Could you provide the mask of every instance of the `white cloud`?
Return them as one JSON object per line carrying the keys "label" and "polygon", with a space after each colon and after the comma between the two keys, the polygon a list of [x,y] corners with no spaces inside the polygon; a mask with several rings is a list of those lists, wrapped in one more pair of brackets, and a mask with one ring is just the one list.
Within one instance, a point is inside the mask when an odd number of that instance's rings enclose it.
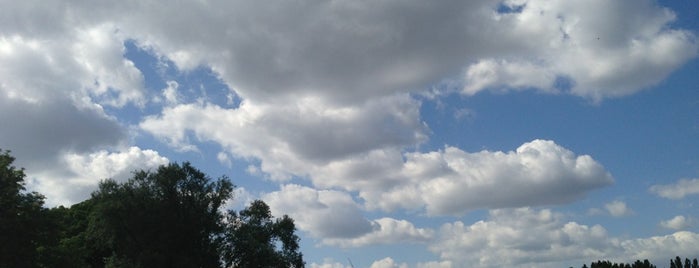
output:
{"label": "white cloud", "polygon": [[469,226],[459,221],[443,225],[440,231],[440,236],[430,248],[434,253],[438,254],[445,260],[449,260],[455,263],[468,263],[476,267],[500,267],[512,265],[521,265],[525,266],[531,264],[544,265],[545,263],[607,257],[618,250],[618,245],[608,238],[606,230],[601,226],[597,225],[591,226],[583,225],[573,222],[564,222],[561,215],[548,210],[535,210],[528,208],[515,209],[491,210],[489,220],[479,221]]}
{"label": "white cloud", "polygon": [[688,195],[699,194],[699,178],[695,179],[680,179],[677,183],[664,185],[655,185],[650,187],[650,191],[655,194],[662,197],[670,199],[679,199],[683,198]]}
{"label": "white cloud", "polygon": [[463,89],[463,93],[469,95],[475,94],[485,89],[496,90],[518,89],[520,90],[532,88],[537,88],[544,91],[555,91],[556,89],[552,87],[556,77],[556,73],[552,70],[534,64],[529,62],[510,62],[503,60],[498,62],[492,59],[478,61],[479,62],[468,67],[465,76],[465,85]]}
{"label": "white cloud", "polygon": [[627,207],[626,203],[622,201],[617,200],[609,203],[605,204],[605,208],[609,213],[611,215],[614,217],[621,217],[629,215],[630,215],[634,212],[629,208]]}
{"label": "white cloud", "polygon": [[599,225],[590,226],[564,220],[563,215],[546,209],[538,210],[527,208],[513,209],[491,210],[489,218],[469,225],[459,221],[443,225],[439,233],[439,238],[430,246],[430,250],[440,255],[443,260],[455,263],[467,264],[471,267],[499,267],[515,265],[521,267],[561,267],[572,262],[586,262],[599,259],[628,262],[640,259],[648,259],[656,263],[664,261],[667,256],[684,255],[690,256],[699,244],[699,234],[688,232],[678,232],[670,235],[631,239],[622,239],[609,236],[604,228]]}
{"label": "white cloud", "polygon": [[287,179],[293,176],[308,177],[319,188],[340,188],[351,191],[357,191],[368,207],[389,210],[401,208],[416,210],[425,208],[429,214],[462,214],[472,209],[512,207],[568,203],[584,196],[588,191],[611,184],[613,178],[603,167],[588,155],[577,155],[551,141],[536,140],[524,144],[512,152],[483,152],[469,153],[448,145],[444,150],[425,153],[404,153],[400,149],[425,140],[426,129],[419,119],[418,104],[404,95],[370,101],[359,106],[334,107],[323,104],[316,99],[306,99],[294,104],[269,106],[245,101],[237,109],[225,109],[212,104],[184,104],[164,109],[163,115],[145,118],[140,127],[180,148],[191,148],[193,140],[218,142],[236,156],[261,160],[259,170],[268,174],[274,179]]}
{"label": "white cloud", "polygon": [[419,268],[449,268],[454,267],[453,263],[450,261],[434,261],[432,262],[418,263],[416,267]]}
{"label": "white cloud", "polygon": [[[47,4],[36,10],[34,5],[28,9],[15,10],[8,5],[1,12],[11,12],[5,18],[16,18],[4,22],[0,34],[0,68],[0,121],[9,123],[13,127],[0,129],[0,148],[12,150],[18,164],[26,168],[29,175],[42,175],[32,178],[42,182],[47,189],[48,204],[68,204],[82,199],[92,188],[80,186],[72,190],[62,180],[76,176],[67,166],[64,157],[69,154],[86,155],[108,148],[122,147],[128,141],[128,131],[112,116],[106,113],[102,106],[117,108],[130,104],[138,106],[144,104],[142,75],[132,62],[124,58],[123,36],[109,23],[64,25],[55,12],[66,11],[62,8]],[[23,18],[19,13],[30,10],[41,12],[35,16]]]}
{"label": "white cloud", "polygon": [[[0,69],[0,90],[8,100],[35,103],[42,101],[60,103],[61,107],[93,107],[92,116],[101,105],[119,107],[146,103],[142,75],[132,62],[124,58],[124,40],[130,40],[158,57],[172,60],[182,72],[203,65],[212,69],[244,102],[237,109],[226,109],[205,103],[176,105],[172,90],[165,92],[173,105],[142,121],[139,126],[182,150],[196,150],[196,141],[212,141],[220,144],[235,157],[260,159],[260,170],[276,180],[306,175],[319,187],[338,187],[357,191],[373,206],[389,209],[397,206],[424,207],[431,213],[460,213],[476,207],[501,207],[569,202],[610,180],[603,175],[563,171],[558,178],[542,176],[501,163],[512,174],[485,174],[495,176],[516,175],[514,184],[542,179],[550,182],[540,189],[524,188],[531,195],[508,198],[496,192],[487,203],[476,200],[460,200],[451,206],[444,197],[454,193],[427,190],[445,190],[444,186],[495,191],[483,177],[447,167],[457,174],[429,177],[404,185],[403,157],[421,158],[404,151],[426,140],[429,131],[420,120],[418,103],[409,94],[431,90],[431,85],[463,72],[463,93],[472,94],[487,89],[500,90],[534,88],[546,92],[559,92],[555,81],[569,79],[570,93],[595,99],[631,94],[658,82],[697,54],[697,42],[691,32],[671,27],[675,14],[651,1],[525,1],[521,12],[499,13],[500,0],[449,2],[393,1],[369,4],[362,2],[275,1],[253,6],[243,1],[162,3],[147,1],[130,1],[119,5],[95,2],[72,6],[68,3],[50,4],[26,1],[5,6],[0,14],[0,66],[14,66]],[[383,180],[360,180],[356,186],[331,172],[338,170],[352,176],[388,167]],[[124,129],[121,136],[97,141],[80,152],[94,151],[124,141]],[[435,157],[455,155],[492,157],[485,153],[472,155],[449,146]],[[564,194],[555,194],[563,182],[581,183]],[[400,195],[422,192],[436,193],[417,201]],[[58,158],[58,151],[72,148],[57,148],[48,155]],[[101,120],[119,130],[117,123]],[[0,146],[17,142],[2,140]],[[396,200],[407,201],[406,205],[395,204]],[[583,158],[579,162],[597,163]],[[32,127],[21,133],[34,132]]]}
{"label": "white cloud", "polygon": [[[413,1],[391,1],[372,6],[361,3],[276,2],[263,5],[248,5],[236,2],[204,5],[198,2],[182,3],[175,5],[151,5],[139,2],[116,9],[104,19],[117,21],[123,32],[171,59],[182,69],[191,69],[200,64],[209,64],[246,99],[258,101],[279,101],[312,91],[331,101],[357,101],[407,90],[419,90],[466,67],[464,93],[471,94],[489,88],[522,88],[535,87],[546,92],[558,92],[554,82],[561,77],[572,79],[570,93],[594,99],[626,95],[657,83],[697,53],[697,44],[691,32],[667,27],[676,17],[671,11],[658,7],[651,1],[592,2],[586,1],[546,1],[532,0],[521,3],[524,7],[521,12],[502,14],[496,11],[499,1],[424,3]],[[219,13],[206,12],[209,8],[228,11]],[[114,17],[128,10],[130,16]]]}
{"label": "white cloud", "polygon": [[[169,4],[147,1],[133,1],[117,5],[98,2],[72,6],[67,3],[39,7],[33,0],[7,5],[3,11],[2,31],[6,38],[13,36],[40,38],[44,41],[64,40],[67,46],[84,41],[97,50],[69,51],[89,60],[83,63],[99,63],[104,57],[90,58],[91,53],[128,38],[175,62],[180,70],[190,70],[200,65],[210,65],[242,98],[262,102],[281,102],[310,93],[333,102],[361,101],[398,92],[417,91],[465,69],[465,93],[471,94],[493,86],[517,88],[536,87],[543,91],[554,92],[556,78],[567,77],[573,81],[571,93],[591,98],[602,98],[630,94],[658,82],[697,53],[697,44],[691,32],[670,27],[676,15],[649,0],[639,1],[504,1],[506,5],[523,5],[521,12],[497,13],[501,0],[456,2],[387,1],[380,4],[306,1],[296,2],[277,1],[258,5],[249,5],[243,1],[221,2],[185,2]],[[123,95],[114,104],[141,98],[135,92],[122,87]],[[121,61],[109,59],[107,66],[126,70]],[[112,40],[102,35],[111,31],[119,33],[119,40]],[[131,73],[116,71],[114,75],[129,80]],[[105,75],[99,67],[88,71]]]}
{"label": "white cloud", "polygon": [[112,179],[122,182],[131,177],[131,172],[135,170],[154,170],[159,166],[169,163],[168,159],[159,155],[156,151],[141,149],[137,147],[131,147],[122,151],[114,152],[103,150],[88,154],[66,153],[63,157],[63,168],[39,172],[28,171],[29,182],[27,186],[47,196],[47,205],[69,205],[87,199],[92,191],[96,190],[99,182],[105,179]]}
{"label": "white cloud", "polygon": [[388,257],[385,258],[380,260],[374,261],[370,267],[371,268],[407,268],[408,266],[407,264],[403,263],[396,263],[392,258]]}
{"label": "white cloud", "polygon": [[692,226],[694,221],[692,218],[690,218],[680,215],[678,215],[668,220],[664,220],[660,222],[660,226],[661,226],[668,229],[679,230],[687,228]]}
{"label": "white cloud", "polygon": [[185,104],[164,108],[162,115],[147,117],[140,125],[143,129],[181,149],[192,149],[191,132],[196,140],[217,142],[239,157],[253,157],[262,160],[261,170],[278,179],[285,179],[292,175],[304,175],[333,160],[378,149],[411,146],[426,140],[426,128],[419,118],[419,103],[406,95],[371,100],[356,106],[334,106],[324,103],[318,98],[301,98],[291,103],[275,105],[256,103],[245,99],[237,109],[227,109],[211,104]]}
{"label": "white cloud", "polygon": [[330,259],[324,259],[322,264],[314,263],[316,262],[310,264],[310,267],[313,268],[353,268],[353,267],[349,265],[345,265],[339,262],[335,262],[334,260]]}
{"label": "white cloud", "polygon": [[162,90],[162,95],[168,105],[175,105],[180,103],[180,97],[178,92],[179,84],[175,81],[167,81],[167,87]]}
{"label": "white cloud", "polygon": [[503,31],[500,41],[506,44],[520,40],[522,52],[482,59],[467,69],[464,93],[472,94],[485,89],[499,90],[504,87],[514,89],[533,87],[543,91],[557,92],[556,80],[561,78],[570,79],[570,93],[598,100],[602,98],[628,95],[658,82],[668,75],[669,71],[678,67],[688,59],[696,56],[698,45],[692,32],[670,29],[665,26],[676,18],[670,10],[655,7],[652,1],[617,1],[613,2],[599,1],[533,1],[505,1],[506,5],[523,7],[521,11],[494,15],[497,25],[490,29]]}
{"label": "white cloud", "polygon": [[505,152],[497,152],[483,151],[475,153],[469,153],[453,147],[447,147],[442,151],[426,153],[409,153],[405,155],[406,160],[397,172],[405,178],[402,183],[390,188],[379,188],[366,190],[359,193],[369,204],[387,210],[398,208],[412,208],[424,206],[429,214],[462,214],[470,210],[481,208],[498,208],[567,203],[580,198],[593,189],[608,185],[612,182],[612,177],[602,166],[587,155],[577,155],[551,141],[536,140],[524,144],[515,151]]}
{"label": "white cloud", "polygon": [[424,243],[430,241],[433,237],[434,231],[430,229],[417,228],[411,223],[405,220],[398,220],[390,218],[381,218],[372,221],[372,231],[355,238],[335,239],[337,238],[324,239],[323,243],[330,245],[334,245],[342,247],[358,247],[379,244],[396,244],[419,243]]}
{"label": "white cloud", "polygon": [[630,259],[641,259],[660,260],[665,261],[668,256],[692,256],[696,255],[696,249],[699,248],[699,234],[697,233],[685,231],[675,232],[675,233],[663,236],[655,236],[647,238],[632,239],[630,240],[622,241],[621,244],[625,252],[623,253]]}
{"label": "white cloud", "polygon": [[294,219],[299,229],[308,232],[314,237],[327,239],[332,238],[349,238],[363,235],[372,231],[373,227],[370,221],[364,218],[359,207],[349,194],[340,191],[324,190],[319,191],[312,188],[291,184],[282,186],[280,191],[265,194],[262,199],[269,204],[273,214],[278,215],[287,214]]}
{"label": "white cloud", "polygon": [[340,188],[351,191],[358,191],[368,207],[389,210],[400,208],[417,209],[425,208],[431,214],[461,214],[473,209],[511,207],[567,203],[579,199],[591,190],[611,184],[612,178],[604,168],[588,155],[577,155],[551,141],[537,140],[524,144],[512,152],[488,152],[469,153],[448,145],[444,150],[426,153],[403,153],[400,148],[421,142],[425,137],[424,125],[420,122],[417,103],[403,96],[370,101],[360,106],[338,107],[325,106],[316,99],[301,100],[297,104],[270,106],[244,101],[237,109],[225,109],[212,104],[185,104],[166,108],[161,116],[149,117],[140,123],[141,128],[181,148],[193,147],[191,139],[217,142],[239,157],[261,159],[260,169],[275,179],[287,179],[293,176],[308,177],[315,186],[322,188]]}
{"label": "white cloud", "polygon": [[431,239],[433,234],[433,230],[417,228],[407,221],[388,218],[382,218],[374,220],[368,220],[363,216],[359,205],[355,203],[351,196],[345,192],[329,190],[317,190],[307,187],[292,184],[282,186],[281,190],[263,195],[263,200],[269,204],[273,214],[278,215],[287,214],[295,220],[299,229],[308,232],[313,236],[321,239],[322,244],[344,247],[356,247],[378,244],[411,243],[425,242]]}

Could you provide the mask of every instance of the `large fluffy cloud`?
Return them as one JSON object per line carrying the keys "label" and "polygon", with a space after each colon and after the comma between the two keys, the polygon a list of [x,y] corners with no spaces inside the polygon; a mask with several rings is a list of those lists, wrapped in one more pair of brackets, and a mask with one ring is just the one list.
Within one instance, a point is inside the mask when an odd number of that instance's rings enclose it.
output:
{"label": "large fluffy cloud", "polygon": [[321,239],[323,244],[345,247],[356,247],[377,244],[409,243],[414,242],[425,242],[431,239],[433,234],[433,230],[417,228],[407,221],[388,218],[382,218],[374,220],[369,220],[364,217],[359,207],[350,195],[344,192],[328,190],[317,190],[307,187],[296,185],[284,185],[281,190],[267,194],[263,198],[270,206],[274,214],[278,215],[287,214],[294,218],[299,228],[308,232],[313,236]]}
{"label": "large fluffy cloud", "polygon": [[[18,25],[17,22],[46,19],[42,18],[25,18],[16,20],[5,21],[0,36],[0,111],[0,119],[5,125],[0,131],[0,148],[12,150],[19,165],[28,169],[28,175],[39,182],[29,186],[47,195],[49,204],[68,204],[85,199],[100,178],[93,178],[91,183],[76,183],[86,176],[95,174],[85,174],[71,169],[65,164],[76,159],[66,159],[76,155],[87,155],[107,149],[118,151],[128,140],[128,132],[118,120],[104,110],[105,106],[117,108],[130,104],[141,106],[144,102],[143,76],[131,61],[123,57],[124,49],[123,38],[111,24],[87,25],[75,25],[61,29],[59,33],[42,32],[37,25]],[[134,153],[127,149],[124,154]],[[13,13],[9,18],[17,18]],[[59,26],[44,25],[50,28]]]}
{"label": "large fluffy cloud", "polygon": [[[670,29],[665,26],[676,18],[670,10],[656,7],[649,1],[634,2],[630,1],[545,1],[507,0],[502,5],[516,12],[493,14],[493,20],[499,22],[489,28],[503,34],[497,39],[507,44],[521,42],[518,48],[526,54],[514,53],[482,59],[467,68],[464,91],[469,95],[485,89],[499,90],[504,87],[516,89],[537,88],[544,91],[568,90],[573,94],[596,99],[630,94],[656,83],[668,75],[669,71],[679,66],[689,58],[696,56],[698,45],[692,32]],[[568,85],[559,85],[562,80]]]}
{"label": "large fluffy cloud", "polygon": [[578,199],[590,190],[608,185],[612,182],[612,177],[602,166],[588,155],[577,155],[551,141],[537,140],[522,145],[515,151],[469,153],[448,145],[444,150],[426,153],[402,153],[401,148],[421,141],[425,134],[417,110],[418,104],[403,96],[370,101],[358,107],[351,106],[340,109],[329,109],[307,100],[295,105],[267,106],[244,102],[236,109],[227,109],[211,104],[184,104],[165,109],[162,115],[148,118],[140,124],[142,128],[166,140],[173,145],[185,148],[189,146],[191,138],[201,141],[215,141],[239,156],[261,159],[261,169],[276,178],[287,178],[292,175],[310,178],[315,185],[324,188],[340,187],[350,191],[358,191],[369,207],[390,210],[398,208],[419,209],[425,207],[430,214],[461,214],[469,210],[480,208],[495,208],[567,203]]}
{"label": "large fluffy cloud", "polygon": [[[486,89],[503,87],[518,88],[534,87],[547,91],[558,91],[557,83],[561,78],[570,79],[573,94],[594,98],[629,94],[656,83],[697,53],[697,44],[692,32],[668,27],[676,17],[671,11],[657,6],[654,1],[599,1],[482,0],[462,2],[383,1],[379,3],[331,1],[276,1],[252,5],[243,1],[179,2],[175,4],[146,1],[125,1],[117,5],[101,2],[84,3],[78,7],[66,4],[40,5],[31,1],[9,5],[3,9],[2,31],[6,36],[23,35],[53,40],[78,27],[86,28],[112,24],[125,35],[171,59],[182,69],[191,69],[199,65],[209,65],[244,97],[258,101],[284,101],[299,95],[315,95],[332,102],[359,100],[406,90],[420,90],[444,78],[463,72],[464,92],[470,94]],[[79,41],[83,35],[71,35],[73,42]]]}
{"label": "large fluffy cloud", "polygon": [[398,207],[410,208],[425,206],[429,214],[462,214],[467,211],[480,208],[498,208],[567,203],[582,197],[587,191],[610,184],[613,178],[600,164],[587,155],[577,155],[551,141],[536,140],[522,145],[514,151],[506,152],[497,152],[483,151],[475,153],[469,153],[453,147],[447,147],[442,151],[427,153],[411,153],[405,155],[406,161],[400,167],[400,173],[412,183],[402,183],[396,186],[375,191],[369,190],[362,192],[361,196],[378,207],[389,210]]}
{"label": "large fluffy cloud", "polygon": [[389,210],[400,208],[418,210],[424,208],[431,214],[462,214],[472,209],[512,207],[566,203],[581,198],[587,191],[611,184],[612,176],[589,155],[578,155],[550,141],[538,140],[526,143],[511,152],[485,152],[469,153],[448,145],[444,150],[425,153],[403,153],[402,148],[421,142],[426,134],[418,112],[419,103],[403,95],[369,101],[359,106],[347,106],[340,108],[325,107],[315,99],[303,100],[290,105],[262,105],[244,101],[238,108],[228,109],[208,103],[184,104],[166,108],[162,115],[149,117],[140,124],[141,128],[181,148],[190,148],[193,141],[213,141],[222,145],[237,156],[261,159],[261,171],[271,174],[272,178],[307,177],[319,188],[340,188],[350,191],[357,191],[368,207]]}
{"label": "large fluffy cloud", "polygon": [[329,106],[317,98],[300,98],[290,104],[276,105],[243,101],[236,109],[228,109],[209,103],[184,104],[166,108],[161,115],[148,117],[139,125],[145,130],[177,147],[185,149],[192,147],[191,143],[197,141],[213,141],[220,144],[238,157],[253,157],[262,160],[262,170],[276,178],[283,179],[293,175],[304,175],[312,171],[314,165],[324,165],[331,161],[377,149],[392,148],[399,148],[416,144],[426,139],[426,128],[419,118],[419,102],[411,99],[406,94],[370,100],[359,105],[343,106]]}
{"label": "large fluffy cloud", "polygon": [[639,259],[650,259],[657,263],[672,255],[693,255],[692,250],[699,246],[699,234],[688,232],[678,232],[670,235],[631,239],[622,239],[609,236],[605,228],[599,225],[591,226],[565,220],[563,215],[546,209],[538,210],[527,208],[514,209],[492,210],[488,219],[468,225],[459,221],[443,225],[439,232],[440,238],[429,248],[444,259],[463,264],[463,267],[500,267],[514,265],[522,267],[559,267],[586,262],[595,259],[608,259],[627,262]]}
{"label": "large fluffy cloud", "polygon": [[[418,1],[384,1],[380,3],[357,2],[275,1],[263,4],[251,5],[241,2],[181,2],[177,4],[156,4],[140,1],[129,7],[129,16],[109,17],[142,44],[151,47],[172,59],[182,68],[191,68],[199,64],[209,64],[245,98],[273,101],[310,93],[334,102],[358,100],[405,90],[420,90],[439,80],[464,71],[464,93],[471,94],[485,89],[512,88],[537,88],[547,91],[559,91],[558,81],[569,78],[570,93],[595,99],[630,94],[658,82],[697,53],[697,43],[691,32],[667,27],[675,18],[671,11],[655,6],[654,1],[487,1],[425,3]],[[513,12],[501,12],[502,7],[509,7]]]}
{"label": "large fluffy cloud", "polygon": [[283,186],[281,190],[267,194],[263,198],[270,206],[273,214],[278,215],[288,214],[294,219],[301,230],[308,231],[311,235],[321,238],[339,238],[354,237],[366,234],[372,231],[372,226],[371,222],[365,219],[362,214],[359,207],[349,194],[343,192],[327,190],[323,191],[318,191],[311,188],[293,184]]}
{"label": "large fluffy cloud", "polygon": [[112,179],[122,182],[131,177],[133,170],[153,170],[160,166],[168,163],[168,159],[151,150],[144,150],[137,147],[130,147],[120,151],[114,151],[100,150],[95,152],[82,154],[76,153],[64,153],[58,167],[27,172],[30,179],[28,185],[31,189],[38,191],[46,196],[48,205],[68,205],[88,199],[91,192],[95,190],[99,182],[106,179]]}
{"label": "large fluffy cloud", "polygon": [[[314,178],[315,185],[340,186],[329,171],[350,161],[377,170],[386,165],[400,165],[404,150],[426,139],[428,131],[419,119],[419,105],[409,94],[422,93],[444,79],[457,80],[463,94],[474,94],[480,91],[534,88],[548,92],[563,91],[593,99],[632,94],[661,80],[697,53],[697,43],[692,32],[672,27],[674,14],[650,1],[477,1],[384,1],[380,3],[333,1],[275,1],[253,5],[243,1],[184,1],[172,4],[155,1],[124,1],[117,4],[99,1],[78,4],[25,1],[4,5],[0,17],[0,89],[3,102],[12,102],[7,117],[19,118],[19,111],[35,111],[38,117],[49,118],[61,111],[66,118],[53,119],[79,123],[88,139],[75,145],[66,134],[43,140],[53,144],[46,150],[15,149],[18,154],[58,159],[61,152],[81,147],[80,154],[107,148],[125,142],[125,132],[102,107],[144,106],[149,98],[143,87],[143,75],[124,55],[124,42],[128,40],[161,58],[172,60],[181,72],[203,66],[211,68],[244,102],[235,112],[204,104],[178,104],[170,99],[170,108],[143,121],[141,127],[183,149],[192,149],[190,130],[197,139],[218,142],[235,156],[261,159],[261,170],[278,179],[302,174]],[[388,174],[387,180],[360,180],[356,190],[395,187],[402,174]],[[0,136],[0,146],[12,146],[40,138],[31,136],[19,140],[10,132]],[[52,124],[25,125],[17,133],[40,133]],[[214,132],[211,125],[210,115],[218,118]],[[367,162],[384,158],[394,163]],[[454,183],[442,178],[432,183]],[[497,200],[499,206],[508,206],[507,201]],[[462,209],[444,208],[445,213]]]}

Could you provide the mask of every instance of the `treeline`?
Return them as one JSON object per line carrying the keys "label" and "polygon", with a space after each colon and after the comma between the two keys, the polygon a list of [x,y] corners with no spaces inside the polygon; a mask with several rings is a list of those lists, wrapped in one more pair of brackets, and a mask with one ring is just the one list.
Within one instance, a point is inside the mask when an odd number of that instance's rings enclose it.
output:
{"label": "treeline", "polygon": [[[581,268],[656,268],[655,264],[651,264],[647,259],[643,261],[637,260],[633,263],[613,263],[609,261],[602,261],[592,262],[589,267],[585,263]],[[683,263],[682,259],[678,256],[674,259],[670,259],[670,268],[699,268],[699,263],[696,257],[692,260],[685,258]]]}
{"label": "treeline", "polygon": [[241,211],[222,211],[225,202],[232,197],[234,186],[225,176],[214,181],[188,163],[161,166],[154,172],[138,170],[128,182],[120,183],[110,180],[103,181],[89,199],[68,208],[62,206],[49,209],[44,207],[44,196],[35,192],[25,192],[25,170],[13,166],[14,159],[8,151],[0,150],[0,267],[194,267],[304,267],[303,257],[299,250],[299,240],[293,220],[286,216],[279,218],[272,217],[270,209],[264,202],[257,200]]}

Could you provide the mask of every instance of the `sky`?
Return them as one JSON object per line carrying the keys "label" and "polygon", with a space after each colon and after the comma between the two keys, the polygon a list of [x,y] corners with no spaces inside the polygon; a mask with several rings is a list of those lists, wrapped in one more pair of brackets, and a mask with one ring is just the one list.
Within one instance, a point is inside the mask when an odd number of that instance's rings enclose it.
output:
{"label": "sky", "polygon": [[228,176],[238,189],[227,207],[238,210],[253,199],[263,199],[277,216],[287,214],[295,219],[307,267],[575,267],[601,259],[625,262],[646,258],[663,267],[673,256],[699,257],[699,19],[698,1],[604,0],[349,1],[289,0],[251,1],[230,0],[152,1],[0,1],[0,148],[12,151],[17,166],[26,168],[28,189],[45,194],[47,206],[69,205],[86,200],[102,179],[127,180],[134,169],[152,170],[165,163],[188,161],[211,177]]}

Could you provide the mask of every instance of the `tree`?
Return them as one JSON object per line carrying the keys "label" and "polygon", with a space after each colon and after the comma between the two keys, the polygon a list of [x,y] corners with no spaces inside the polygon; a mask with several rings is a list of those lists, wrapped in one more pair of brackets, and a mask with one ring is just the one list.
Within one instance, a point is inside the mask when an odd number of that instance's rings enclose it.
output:
{"label": "tree", "polygon": [[232,195],[233,185],[224,177],[213,182],[201,172],[187,163],[181,165],[173,164],[159,167],[156,173],[145,171],[135,172],[133,178],[122,184],[109,180],[103,181],[92,197],[93,207],[87,232],[88,239],[92,239],[112,250],[112,254],[107,259],[106,266],[159,267],[220,267],[220,255],[223,238],[223,216],[219,209]]}
{"label": "tree", "polygon": [[239,213],[229,212],[228,227],[226,234],[227,247],[223,255],[226,267],[258,267],[263,268],[270,267],[305,267],[302,255],[299,251],[299,237],[294,233],[295,227],[293,220],[286,215],[276,220],[272,217],[269,206],[260,200],[256,200]]}
{"label": "tree", "polygon": [[44,196],[35,192],[25,193],[24,169],[12,166],[15,158],[11,156],[9,151],[0,150],[0,267],[37,267],[40,253],[39,249],[43,242],[43,236],[47,230],[44,224],[46,211],[43,207]]}

